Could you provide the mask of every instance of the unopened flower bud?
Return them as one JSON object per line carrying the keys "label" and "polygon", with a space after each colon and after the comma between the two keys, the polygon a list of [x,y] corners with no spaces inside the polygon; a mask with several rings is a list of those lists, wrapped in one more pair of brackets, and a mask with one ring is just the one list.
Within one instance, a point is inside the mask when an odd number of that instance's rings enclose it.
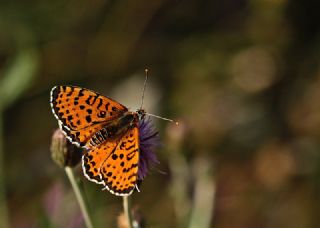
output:
{"label": "unopened flower bud", "polygon": [[51,156],[55,163],[61,167],[67,167],[65,166],[73,167],[77,165],[80,161],[82,156],[82,152],[81,149],[75,146],[67,140],[65,136],[61,130],[59,129],[58,129],[53,133],[51,145],[50,151],[51,149]]}

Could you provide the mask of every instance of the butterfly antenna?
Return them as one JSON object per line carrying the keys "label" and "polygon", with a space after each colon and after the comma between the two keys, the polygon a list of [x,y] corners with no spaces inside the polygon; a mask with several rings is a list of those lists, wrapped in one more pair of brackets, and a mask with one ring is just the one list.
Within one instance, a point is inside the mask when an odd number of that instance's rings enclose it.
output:
{"label": "butterfly antenna", "polygon": [[142,92],[142,96],[140,109],[142,109],[144,100],[144,96],[147,82],[148,76],[148,71],[150,70],[146,69],[145,70],[145,79],[143,88]]}
{"label": "butterfly antenna", "polygon": [[179,124],[180,123],[171,119],[166,118],[152,114],[148,113],[145,113],[146,115],[154,117],[160,119],[171,122],[175,123],[178,127]]}
{"label": "butterfly antenna", "polygon": [[[149,70],[147,69],[145,69],[145,78],[142,94],[142,98],[141,103],[140,110],[142,109],[144,100],[144,96],[146,88],[147,81],[148,77],[148,74]],[[179,124],[178,122],[171,119],[166,118],[152,114],[148,113],[144,113],[147,115],[151,116],[164,120],[172,122],[176,124],[176,125],[180,125]]]}

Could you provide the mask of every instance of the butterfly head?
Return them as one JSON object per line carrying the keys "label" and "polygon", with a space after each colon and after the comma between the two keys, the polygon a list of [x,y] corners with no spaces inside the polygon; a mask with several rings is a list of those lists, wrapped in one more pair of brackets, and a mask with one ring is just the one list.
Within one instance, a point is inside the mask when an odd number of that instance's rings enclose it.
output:
{"label": "butterfly head", "polygon": [[136,112],[138,115],[139,120],[145,119],[144,118],[146,114],[146,111],[143,109],[141,108],[136,111]]}

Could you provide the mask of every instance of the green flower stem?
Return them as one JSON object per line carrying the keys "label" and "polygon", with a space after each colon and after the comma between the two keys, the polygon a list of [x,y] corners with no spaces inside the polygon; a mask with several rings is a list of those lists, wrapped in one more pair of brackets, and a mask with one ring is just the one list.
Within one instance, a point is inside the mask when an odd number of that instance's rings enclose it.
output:
{"label": "green flower stem", "polygon": [[215,179],[213,173],[213,166],[209,159],[202,157],[198,156],[198,157],[194,159],[193,166],[192,168],[195,179],[194,193],[191,213],[190,214],[190,219],[189,228],[196,228],[198,227],[209,228],[212,221],[212,217],[214,209],[216,188]]}
{"label": "green flower stem", "polygon": [[5,180],[4,165],[4,161],[3,157],[4,153],[3,138],[3,116],[1,110],[0,112],[0,227],[9,227],[8,216],[7,206],[5,190]]}
{"label": "green flower stem", "polygon": [[70,181],[75,194],[81,210],[85,223],[87,228],[93,228],[92,222],[89,215],[87,208],[87,207],[83,198],[81,192],[77,183],[76,182],[72,169],[69,167],[65,167],[65,171]]}
{"label": "green flower stem", "polygon": [[128,225],[129,228],[133,228],[133,222],[131,212],[131,204],[129,198],[129,196],[123,196],[123,200],[124,214],[127,219],[128,223],[129,227]]}
{"label": "green flower stem", "polygon": [[9,226],[8,212],[6,194],[6,190],[5,163],[4,159],[5,155],[4,135],[3,134],[4,129],[3,128],[4,118],[3,114],[7,108],[15,102],[32,83],[36,75],[36,72],[38,68],[38,54],[36,50],[31,47],[29,48],[22,48],[17,54],[12,63],[6,70],[3,77],[0,78],[0,227],[8,228]]}

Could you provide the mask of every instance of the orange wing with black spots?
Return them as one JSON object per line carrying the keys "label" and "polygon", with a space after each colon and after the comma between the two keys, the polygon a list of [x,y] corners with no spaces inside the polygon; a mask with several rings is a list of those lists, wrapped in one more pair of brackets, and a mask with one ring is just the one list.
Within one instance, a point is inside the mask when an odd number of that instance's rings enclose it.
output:
{"label": "orange wing with black spots", "polygon": [[130,129],[119,139],[111,142],[107,141],[92,150],[83,156],[83,168],[85,176],[90,180],[103,185],[112,193],[119,196],[130,195],[133,191],[136,185],[137,180],[139,156],[139,132],[137,127]]}
{"label": "orange wing with black spots", "polygon": [[85,177],[91,181],[92,181],[99,184],[103,184],[104,183],[102,179],[102,177],[100,173],[100,168],[103,164],[106,159],[110,156],[117,146],[118,141],[113,140],[115,141],[110,141],[106,143],[101,144],[88,152],[88,153],[84,154],[82,158],[82,164],[83,170]]}
{"label": "orange wing with black spots", "polygon": [[59,123],[61,129],[70,141],[78,146],[85,146],[86,143],[93,135],[96,132],[109,122],[122,116],[122,115],[129,110],[124,106],[110,98],[101,95],[91,90],[73,86],[56,86],[51,91],[51,104],[52,110]]}

